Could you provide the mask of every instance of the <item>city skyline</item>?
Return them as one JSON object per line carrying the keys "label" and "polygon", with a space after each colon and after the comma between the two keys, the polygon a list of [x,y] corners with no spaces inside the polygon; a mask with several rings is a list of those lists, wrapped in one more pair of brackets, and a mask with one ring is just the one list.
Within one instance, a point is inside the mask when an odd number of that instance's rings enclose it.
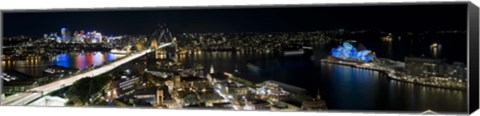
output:
{"label": "city skyline", "polygon": [[2,68],[2,84],[1,105],[50,106],[66,106],[148,107],[178,109],[219,109],[244,110],[299,111],[352,110],[386,110],[390,111],[460,113],[467,111],[468,98],[469,68],[466,47],[468,36],[466,30],[467,25],[465,4],[436,4],[436,5],[332,6],[317,7],[313,6],[273,8],[269,7],[257,8],[236,8],[136,10],[125,9],[94,11],[5,12],[3,21],[6,39],[3,39]]}

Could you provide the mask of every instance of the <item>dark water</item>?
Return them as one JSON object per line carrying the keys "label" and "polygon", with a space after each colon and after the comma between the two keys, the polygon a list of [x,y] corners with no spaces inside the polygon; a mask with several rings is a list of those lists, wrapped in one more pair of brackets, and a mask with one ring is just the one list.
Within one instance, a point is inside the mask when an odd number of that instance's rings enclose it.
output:
{"label": "dark water", "polygon": [[53,64],[63,67],[77,69],[81,70],[89,67],[102,65],[103,64],[108,61],[112,61],[118,58],[120,56],[111,53],[103,52],[86,52],[84,53],[68,53],[60,54],[56,55],[54,59],[52,59]]}
{"label": "dark water", "polygon": [[[452,90],[428,87],[421,86],[390,80],[384,75],[377,72],[363,69],[359,69],[346,66],[329,64],[322,64],[320,75],[322,76],[320,80],[314,80],[316,81],[321,81],[317,87],[322,87],[320,90],[329,104],[329,108],[338,109],[351,109],[374,110],[401,110],[424,111],[429,109],[440,112],[461,112],[466,111],[466,92],[456,90]],[[313,86],[304,86],[308,88]],[[306,85],[309,82],[305,82]]]}
{"label": "dark water", "polygon": [[[375,71],[319,62],[319,60],[329,54],[329,50],[333,47],[339,46],[335,43],[315,46],[315,50],[312,58],[305,58],[277,56],[270,54],[243,53],[221,52],[202,52],[201,54],[181,55],[177,56],[179,60],[186,63],[199,63],[204,65],[207,72],[213,64],[215,72],[230,72],[248,80],[255,82],[261,82],[267,80],[274,80],[307,89],[311,95],[315,95],[318,88],[322,97],[326,101],[329,109],[342,110],[378,110],[401,111],[410,111],[421,112],[429,109],[438,112],[467,112],[467,95],[464,91],[435,88],[409,84],[388,79],[385,75]],[[250,63],[261,68],[259,70],[254,70],[247,65]],[[397,61],[404,58],[397,57]],[[236,68],[239,73],[234,73]]]}
{"label": "dark water", "polygon": [[35,58],[24,60],[10,60],[2,61],[2,67],[7,71],[15,71],[27,75],[31,77],[37,77],[35,78],[41,77],[46,74],[42,72],[50,66],[56,66],[63,67],[71,69],[77,69],[81,70],[89,67],[102,65],[106,62],[115,60],[125,55],[118,55],[106,52],[85,52],[83,53],[68,53],[58,54],[51,58]]}

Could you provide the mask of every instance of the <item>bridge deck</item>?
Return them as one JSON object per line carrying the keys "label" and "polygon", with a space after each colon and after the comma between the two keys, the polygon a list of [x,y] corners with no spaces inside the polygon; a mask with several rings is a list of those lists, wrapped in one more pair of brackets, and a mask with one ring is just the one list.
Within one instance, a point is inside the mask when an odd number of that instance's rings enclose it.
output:
{"label": "bridge deck", "polygon": [[[9,96],[4,99],[0,100],[1,105],[26,105],[30,102],[38,98],[43,96],[43,95],[60,89],[70,85],[72,84],[79,79],[91,76],[91,77],[99,75],[107,72],[114,69],[119,66],[126,63],[145,55],[146,54],[152,52],[151,48],[146,50],[140,51],[132,55],[126,57],[120,60],[114,62],[93,70],[77,75],[73,76],[57,81],[44,85],[33,88],[27,91],[36,91],[38,92],[26,93],[20,93],[12,95]],[[164,48],[165,47],[171,45],[171,43],[166,43],[159,46],[158,49]]]}

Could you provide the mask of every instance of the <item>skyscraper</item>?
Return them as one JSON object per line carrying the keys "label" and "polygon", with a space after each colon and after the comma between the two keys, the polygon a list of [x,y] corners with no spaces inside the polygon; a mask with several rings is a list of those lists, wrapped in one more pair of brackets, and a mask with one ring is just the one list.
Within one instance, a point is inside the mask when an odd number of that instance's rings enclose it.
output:
{"label": "skyscraper", "polygon": [[61,38],[60,42],[65,42],[66,37],[67,33],[67,29],[65,28],[61,28],[61,37],[59,38]]}
{"label": "skyscraper", "polygon": [[63,36],[67,35],[66,34],[67,29],[65,28],[61,28],[61,35]]}

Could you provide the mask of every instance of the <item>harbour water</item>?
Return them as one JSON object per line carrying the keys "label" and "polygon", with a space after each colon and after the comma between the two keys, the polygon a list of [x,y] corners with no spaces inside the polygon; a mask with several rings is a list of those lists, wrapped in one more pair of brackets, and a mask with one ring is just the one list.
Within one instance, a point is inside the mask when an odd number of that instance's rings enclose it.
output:
{"label": "harbour water", "polygon": [[[401,82],[387,78],[386,75],[376,71],[329,63],[321,63],[320,59],[324,58],[328,55],[331,48],[338,46],[337,42],[327,44],[314,46],[314,51],[312,57],[303,58],[278,56],[271,54],[245,53],[223,52],[205,52],[187,55],[178,55],[178,60],[187,64],[198,63],[207,66],[213,65],[215,70],[221,72],[236,72],[235,75],[256,83],[262,82],[268,80],[273,80],[299,87],[304,88],[308,91],[310,95],[315,96],[318,89],[330,110],[368,110],[409,111],[420,112],[430,110],[437,112],[463,112],[467,111],[467,93],[464,91],[430,87]],[[403,57],[408,55],[408,50],[398,54],[404,55],[394,55],[396,51],[401,50],[403,46],[399,46],[393,43],[393,48],[387,49],[379,49],[381,46],[369,48],[376,52],[382,56],[398,61],[402,61]],[[455,51],[444,46],[442,56],[446,56],[449,54],[462,54],[447,51]],[[462,61],[462,56],[450,58],[451,61]],[[428,56],[428,46],[424,50]],[[422,55],[419,53],[412,53]],[[390,56],[386,53],[392,54]]]}

